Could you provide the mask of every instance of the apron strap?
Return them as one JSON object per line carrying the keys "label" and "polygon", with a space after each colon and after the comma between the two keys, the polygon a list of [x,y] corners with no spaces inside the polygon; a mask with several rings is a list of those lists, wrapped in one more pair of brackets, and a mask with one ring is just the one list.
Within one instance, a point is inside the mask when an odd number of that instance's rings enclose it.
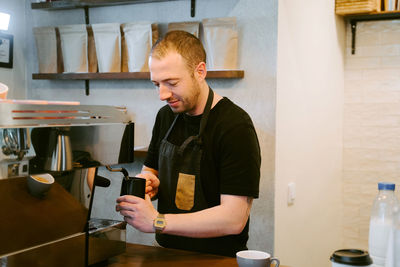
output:
{"label": "apron strap", "polygon": [[167,140],[167,139],[173,128],[178,118],[179,114],[177,114],[177,116],[176,114],[173,122],[167,132],[163,139],[163,140]]}
{"label": "apron strap", "polygon": [[182,155],[184,151],[188,144],[194,140],[199,140],[199,137],[197,136],[191,136],[187,138],[182,144],[179,148],[178,150],[178,154],[181,155]]}
{"label": "apron strap", "polygon": [[201,119],[200,124],[199,134],[195,136],[191,136],[187,138],[179,148],[178,151],[179,155],[182,155],[188,144],[193,141],[196,141],[198,145],[202,145],[202,135],[206,126],[211,108],[211,107],[213,100],[214,94],[211,88],[209,86],[209,92],[205,108]]}
{"label": "apron strap", "polygon": [[207,123],[213,100],[214,94],[211,88],[209,86],[209,92],[206,105],[204,110],[200,124],[200,128],[199,132],[198,137],[201,138]]}

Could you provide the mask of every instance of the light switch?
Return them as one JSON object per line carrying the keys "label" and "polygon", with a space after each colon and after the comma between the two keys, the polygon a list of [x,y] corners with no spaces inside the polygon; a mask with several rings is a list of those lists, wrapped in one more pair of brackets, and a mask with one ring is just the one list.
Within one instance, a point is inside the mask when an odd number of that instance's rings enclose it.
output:
{"label": "light switch", "polygon": [[292,182],[288,184],[288,189],[287,200],[287,204],[289,205],[293,205],[294,203],[294,202],[296,195],[296,191],[295,184],[296,183]]}

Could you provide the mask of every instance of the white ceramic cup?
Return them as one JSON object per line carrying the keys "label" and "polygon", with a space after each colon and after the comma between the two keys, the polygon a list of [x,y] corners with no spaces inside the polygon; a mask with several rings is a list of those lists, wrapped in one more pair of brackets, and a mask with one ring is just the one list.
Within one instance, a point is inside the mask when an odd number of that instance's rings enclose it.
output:
{"label": "white ceramic cup", "polygon": [[0,84],[0,99],[6,99],[8,91],[8,87],[5,84],[1,83]]}
{"label": "white ceramic cup", "polygon": [[43,173],[45,174],[40,174],[32,175],[27,178],[27,183],[29,191],[33,196],[41,198],[46,196],[47,193],[50,189],[55,180],[53,176],[47,173]]}
{"label": "white ceramic cup", "polygon": [[280,262],[277,258],[271,257],[271,255],[265,252],[254,250],[244,250],[236,253],[236,257],[239,267],[270,267],[272,262],[275,262],[275,267],[279,266]]}

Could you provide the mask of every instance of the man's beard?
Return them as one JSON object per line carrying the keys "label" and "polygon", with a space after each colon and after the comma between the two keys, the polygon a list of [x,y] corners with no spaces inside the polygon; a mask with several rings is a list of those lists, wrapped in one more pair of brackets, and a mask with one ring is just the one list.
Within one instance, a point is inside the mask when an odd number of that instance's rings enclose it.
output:
{"label": "man's beard", "polygon": [[172,109],[174,113],[189,113],[195,109],[198,103],[199,98],[200,94],[200,86],[198,82],[193,78],[192,81],[191,90],[191,94],[186,97],[181,99],[181,101],[183,105],[183,110],[181,111],[176,111]]}

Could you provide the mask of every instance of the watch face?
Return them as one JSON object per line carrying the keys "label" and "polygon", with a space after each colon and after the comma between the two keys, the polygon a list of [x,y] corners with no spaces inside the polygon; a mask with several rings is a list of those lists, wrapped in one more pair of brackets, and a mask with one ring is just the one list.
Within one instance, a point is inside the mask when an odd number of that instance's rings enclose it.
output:
{"label": "watch face", "polygon": [[164,220],[160,219],[159,219],[155,220],[155,222],[156,226],[161,227],[165,226],[164,225]]}
{"label": "watch face", "polygon": [[166,226],[166,222],[165,218],[163,214],[159,214],[155,220],[154,221],[154,226],[156,233],[161,233]]}

